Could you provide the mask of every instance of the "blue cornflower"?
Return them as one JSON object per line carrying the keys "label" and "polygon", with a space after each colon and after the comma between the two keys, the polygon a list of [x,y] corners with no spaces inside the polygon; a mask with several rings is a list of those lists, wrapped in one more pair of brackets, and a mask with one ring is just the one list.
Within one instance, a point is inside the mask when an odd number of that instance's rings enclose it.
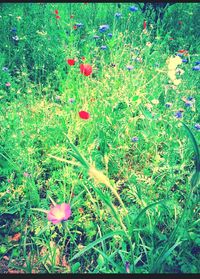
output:
{"label": "blue cornflower", "polygon": [[10,31],[14,33],[18,32],[17,31],[17,28],[15,27],[13,27]]}
{"label": "blue cornflower", "polygon": [[130,6],[132,7],[129,7],[129,10],[132,12],[134,12],[138,10],[138,8],[134,6]]}
{"label": "blue cornflower", "polygon": [[168,102],[164,105],[168,108],[170,108],[172,105],[172,103]]}
{"label": "blue cornflower", "polygon": [[200,64],[195,66],[191,69],[193,70],[198,71],[200,71]]}
{"label": "blue cornflower", "polygon": [[100,24],[99,31],[103,33],[104,32],[108,30],[109,29],[109,25],[101,25]]}
{"label": "blue cornflower", "polygon": [[182,59],[183,64],[184,63],[188,63],[188,60],[186,59]]}
{"label": "blue cornflower", "polygon": [[129,70],[133,70],[134,67],[132,65],[128,65],[126,66],[127,70],[131,71]]}
{"label": "blue cornflower", "polygon": [[182,116],[183,116],[181,111],[178,111],[173,115],[177,118],[182,118]]}
{"label": "blue cornflower", "polygon": [[199,131],[200,131],[200,124],[196,123],[198,124],[195,124],[194,128]]}
{"label": "blue cornflower", "polygon": [[176,56],[182,57],[184,55],[181,53],[177,53]]}
{"label": "blue cornflower", "polygon": [[187,107],[191,107],[192,106],[192,102],[188,100],[185,101],[185,106]]}
{"label": "blue cornflower", "polygon": [[118,18],[120,18],[122,16],[121,13],[115,13],[115,17]]}
{"label": "blue cornflower", "polygon": [[133,142],[137,142],[139,140],[137,136],[134,137],[130,140]]}
{"label": "blue cornflower", "polygon": [[112,33],[108,33],[107,36],[111,38],[112,38]]}
{"label": "blue cornflower", "polygon": [[3,67],[2,69],[5,73],[6,71],[7,73],[8,69],[7,67]]}
{"label": "blue cornflower", "polygon": [[200,63],[200,61],[196,61],[195,64],[195,65],[199,65]]}
{"label": "blue cornflower", "polygon": [[102,50],[106,50],[107,48],[107,46],[101,46],[101,47]]}
{"label": "blue cornflower", "polygon": [[186,98],[188,99],[186,100],[193,101],[194,99],[194,97],[190,96]]}
{"label": "blue cornflower", "polygon": [[98,35],[94,35],[93,37],[94,39],[98,39],[100,37]]}
{"label": "blue cornflower", "polygon": [[79,23],[75,24],[77,27],[81,27],[85,24]]}

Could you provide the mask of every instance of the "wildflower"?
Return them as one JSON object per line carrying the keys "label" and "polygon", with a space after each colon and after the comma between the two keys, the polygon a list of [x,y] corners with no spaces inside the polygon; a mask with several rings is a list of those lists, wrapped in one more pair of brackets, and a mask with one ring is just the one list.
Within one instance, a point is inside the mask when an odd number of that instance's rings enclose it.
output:
{"label": "wildflower", "polygon": [[173,38],[169,38],[169,40],[175,40]]}
{"label": "wildflower", "polygon": [[57,16],[59,12],[58,11],[58,10],[56,10],[54,11]]}
{"label": "wildflower", "polygon": [[200,61],[196,61],[195,64],[195,65],[199,65],[200,63]]}
{"label": "wildflower", "polygon": [[182,59],[183,64],[184,63],[188,63],[188,60],[186,59]]}
{"label": "wildflower", "polygon": [[47,213],[47,219],[53,223],[54,224],[61,223],[59,222],[64,221],[68,220],[71,215],[71,209],[69,204],[63,203],[62,204],[58,204],[51,208]]}
{"label": "wildflower", "polygon": [[11,183],[11,179],[7,179],[7,182],[10,183]]}
{"label": "wildflower", "polygon": [[198,124],[195,124],[194,128],[199,131],[200,131],[200,124],[196,123]]}
{"label": "wildflower", "polygon": [[77,26],[75,24],[73,27],[74,30],[77,30]]}
{"label": "wildflower", "polygon": [[109,29],[109,25],[100,25],[99,30],[99,32],[103,33],[104,32],[108,30]]}
{"label": "wildflower", "polygon": [[79,208],[78,210],[82,215],[84,213],[84,209],[83,208]]}
{"label": "wildflower", "polygon": [[134,67],[131,65],[127,65],[126,68],[130,71],[131,69],[132,71]]}
{"label": "wildflower", "polygon": [[172,105],[172,103],[168,102],[164,105],[168,108],[170,108]]}
{"label": "wildflower", "polygon": [[90,114],[88,112],[84,111],[80,111],[79,113],[79,117],[85,120],[89,119],[90,118]]}
{"label": "wildflower", "polygon": [[14,26],[11,30],[11,32],[16,33],[17,32],[17,28],[15,27]]}
{"label": "wildflower", "polygon": [[18,41],[19,39],[19,37],[18,36],[14,36],[11,38],[15,41]]}
{"label": "wildflower", "polygon": [[77,23],[76,26],[78,27],[82,27],[84,25],[81,23]]}
{"label": "wildflower", "polygon": [[110,38],[112,38],[112,33],[108,33],[107,36]]}
{"label": "wildflower", "polygon": [[134,12],[138,10],[138,8],[134,6],[130,6],[132,7],[129,7],[129,10],[132,12]]}
{"label": "wildflower", "polygon": [[133,142],[137,142],[139,140],[137,136],[134,137],[130,140]]}
{"label": "wildflower", "polygon": [[180,118],[182,118],[182,111],[178,110],[180,111],[177,111],[174,115],[175,117],[179,119]]}
{"label": "wildflower", "polygon": [[16,18],[18,21],[22,19],[21,16],[17,16]]}
{"label": "wildflower", "polygon": [[183,54],[189,52],[187,50],[183,49],[179,50],[178,49],[178,53],[182,53]]}
{"label": "wildflower", "polygon": [[56,19],[60,19],[60,16],[58,15],[57,14]]}
{"label": "wildflower", "polygon": [[81,64],[80,67],[80,72],[86,76],[89,76],[92,72],[92,66],[88,64]]}
{"label": "wildflower", "polygon": [[200,64],[198,65],[193,67],[192,70],[199,71],[200,71]]}
{"label": "wildflower", "polygon": [[120,18],[122,16],[121,13],[115,13],[115,17],[118,18]]}
{"label": "wildflower", "polygon": [[27,172],[24,172],[23,175],[25,177],[29,177],[31,175]]}
{"label": "wildflower", "polygon": [[74,103],[75,101],[75,99],[74,98],[70,98],[69,101],[70,103]]}
{"label": "wildflower", "polygon": [[7,86],[5,87],[10,87],[11,85],[10,81],[9,83],[8,81],[5,85]]}
{"label": "wildflower", "polygon": [[8,70],[8,68],[7,67],[3,67],[2,70],[2,71],[7,72]]}
{"label": "wildflower", "polygon": [[152,103],[155,105],[159,104],[159,100],[155,99],[154,100],[153,98]]}
{"label": "wildflower", "polygon": [[147,25],[146,21],[144,21],[143,24],[143,29],[146,29]]}
{"label": "wildflower", "polygon": [[74,18],[74,15],[70,15],[70,19]]}
{"label": "wildflower", "polygon": [[69,59],[68,58],[67,63],[71,66],[75,65],[75,60],[73,59]]}
{"label": "wildflower", "polygon": [[175,55],[181,57],[184,55],[180,53],[179,53]]}
{"label": "wildflower", "polygon": [[56,95],[55,98],[56,101],[60,101],[60,96]]}
{"label": "wildflower", "polygon": [[129,273],[130,273],[130,264],[127,260],[125,264],[126,272]]}
{"label": "wildflower", "polygon": [[94,39],[98,39],[100,37],[98,35],[94,35],[93,37]]}
{"label": "wildflower", "polygon": [[83,57],[81,57],[81,60],[84,61],[86,59],[83,55]]}
{"label": "wildflower", "polygon": [[152,43],[151,42],[147,42],[146,45],[146,46],[151,47]]}
{"label": "wildflower", "polygon": [[101,47],[102,50],[106,50],[107,48],[107,46],[101,46]]}

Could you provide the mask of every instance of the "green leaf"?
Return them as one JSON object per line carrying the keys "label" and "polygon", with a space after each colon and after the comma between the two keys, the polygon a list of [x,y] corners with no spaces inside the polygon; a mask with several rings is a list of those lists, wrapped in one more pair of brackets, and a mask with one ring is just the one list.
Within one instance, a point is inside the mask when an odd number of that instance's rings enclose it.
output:
{"label": "green leaf", "polygon": [[124,232],[125,231],[120,230],[118,231],[111,232],[98,239],[94,241],[88,245],[83,249],[71,258],[69,261],[70,262],[78,258],[86,252],[88,251],[95,246],[101,242],[105,240],[114,236],[115,235],[122,235],[126,236]]}

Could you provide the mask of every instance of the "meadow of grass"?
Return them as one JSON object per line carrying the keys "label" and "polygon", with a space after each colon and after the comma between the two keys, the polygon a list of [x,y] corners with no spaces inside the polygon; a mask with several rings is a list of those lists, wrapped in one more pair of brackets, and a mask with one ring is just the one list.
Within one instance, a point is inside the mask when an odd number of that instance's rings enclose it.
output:
{"label": "meadow of grass", "polygon": [[[137,3],[124,3],[120,5],[113,3],[20,3],[4,4],[0,5],[0,29],[1,33],[0,50],[0,175],[0,273],[195,273],[199,273],[199,183],[200,161],[199,155],[200,123],[200,74],[199,70],[200,58],[199,49],[200,3],[178,3],[169,7],[162,22],[155,23],[150,17],[146,19],[140,9],[131,12],[129,6],[139,7]],[[51,206],[64,203],[70,204],[72,214],[67,220],[54,224],[46,218]],[[80,72],[80,64],[92,65],[92,74],[86,76]],[[89,119],[81,119],[79,111],[89,112]],[[101,25],[110,25],[108,30],[99,31]],[[74,59],[76,64],[69,66],[68,59]]]}

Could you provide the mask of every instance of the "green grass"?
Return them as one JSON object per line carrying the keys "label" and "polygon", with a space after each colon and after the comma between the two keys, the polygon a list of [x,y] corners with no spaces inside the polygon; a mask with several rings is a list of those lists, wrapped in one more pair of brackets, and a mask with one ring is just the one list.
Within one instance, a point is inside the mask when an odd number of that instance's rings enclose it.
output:
{"label": "green grass", "polygon": [[[139,11],[129,12],[130,3],[123,3],[119,9],[115,3],[93,3],[9,4],[0,4],[0,29],[1,33],[0,52],[0,184],[0,272],[49,273],[126,273],[126,262],[130,262],[130,273],[199,273],[199,146],[200,133],[194,126],[200,122],[199,71],[192,71],[196,61],[200,61],[198,34],[200,4],[196,3],[178,3],[169,7],[162,22],[156,25]],[[54,225],[47,220],[47,214],[41,210],[49,210],[53,200],[58,204],[69,203],[73,214],[67,221]],[[175,76],[182,81],[178,86],[174,86],[168,75],[168,59],[182,49],[187,49],[188,55],[182,56],[189,61],[178,66],[185,73]],[[82,62],[93,66],[93,73],[89,76],[81,75],[79,66]],[[87,120],[80,119],[78,112],[82,110],[89,112],[91,117]],[[192,95],[195,101],[192,106],[186,107],[184,100]],[[109,24],[109,30],[104,33],[99,32],[99,25]],[[183,109],[183,116],[180,120],[173,114]],[[68,66],[67,59],[77,59],[74,66]],[[143,20],[147,20],[147,34],[143,30]],[[56,20],[54,12],[57,8],[61,18]],[[73,27],[77,23],[85,24],[75,31]],[[115,16],[116,11],[123,15],[119,20]],[[132,71],[127,69],[127,65],[133,65]],[[100,39],[94,40],[93,35],[99,35]],[[133,142],[132,137],[138,137],[138,141]],[[18,41],[13,40],[12,36],[18,36]],[[107,50],[99,49],[106,44]],[[107,37],[107,33],[112,33],[112,38]],[[17,232],[21,236],[15,241]],[[8,72],[1,69],[7,66]],[[172,104],[168,109],[166,103]],[[16,32],[10,30],[16,28]]]}

